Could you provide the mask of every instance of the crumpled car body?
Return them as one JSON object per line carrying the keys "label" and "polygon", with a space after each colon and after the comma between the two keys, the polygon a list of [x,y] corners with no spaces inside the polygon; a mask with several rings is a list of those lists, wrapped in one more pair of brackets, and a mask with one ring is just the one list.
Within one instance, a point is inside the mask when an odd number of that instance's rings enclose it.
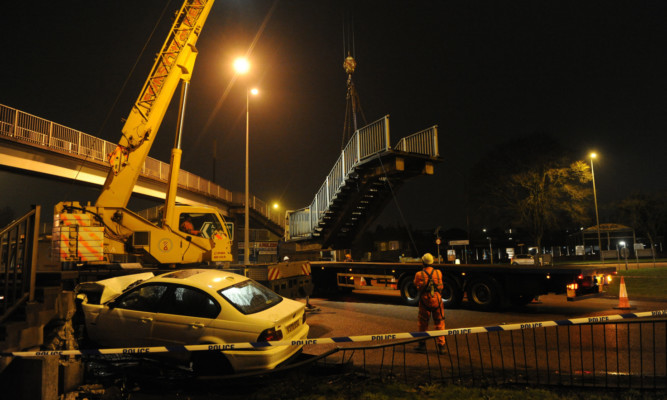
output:
{"label": "crumpled car body", "polygon": [[180,351],[165,353],[167,357],[188,363],[199,372],[221,372],[234,372],[274,368],[299,353],[303,346],[270,346],[253,349],[235,349],[230,344],[236,343],[287,340],[299,341],[307,338],[309,327],[305,322],[305,304],[281,296],[247,277],[229,272],[212,269],[186,269],[155,276],[151,273],[128,275],[80,285],[77,296],[81,301],[88,338],[101,346],[124,348],[205,344],[218,345],[223,351],[186,352]]}

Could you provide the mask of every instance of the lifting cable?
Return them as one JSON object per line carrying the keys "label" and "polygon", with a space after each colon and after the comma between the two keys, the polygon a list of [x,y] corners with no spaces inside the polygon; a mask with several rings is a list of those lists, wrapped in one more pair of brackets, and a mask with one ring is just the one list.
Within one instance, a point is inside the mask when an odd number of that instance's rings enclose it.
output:
{"label": "lifting cable", "polygon": [[353,5],[349,4],[345,7],[343,19],[343,56],[344,60],[343,67],[347,75],[346,88],[347,86],[346,97],[346,105],[343,130],[341,149],[344,149],[348,142],[352,137],[358,128],[357,119],[357,111],[361,114],[365,126],[367,122],[361,106],[359,96],[354,83],[352,77],[356,68],[355,53],[356,55],[354,36],[354,22],[352,13],[348,11]]}

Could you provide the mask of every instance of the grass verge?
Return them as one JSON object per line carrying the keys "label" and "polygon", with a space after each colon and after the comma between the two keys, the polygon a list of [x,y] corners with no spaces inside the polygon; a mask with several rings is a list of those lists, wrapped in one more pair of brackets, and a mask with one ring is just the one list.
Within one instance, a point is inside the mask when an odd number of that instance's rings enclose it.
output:
{"label": "grass verge", "polygon": [[394,399],[417,400],[503,400],[526,399],[555,400],[607,400],[622,399],[626,400],[643,399],[650,400],[665,399],[665,391],[649,391],[577,388],[565,388],[559,387],[549,388],[525,386],[485,387],[474,387],[450,384],[426,383],[419,385],[412,385],[396,382],[391,382],[366,377],[353,373],[331,377],[310,377],[306,379],[290,379],[271,385],[270,389],[254,393],[249,397],[259,400],[267,399],[320,400],[387,400]]}
{"label": "grass verge", "polygon": [[643,268],[639,269],[620,270],[607,289],[607,294],[616,297],[619,295],[619,290],[621,281],[620,277],[623,277],[628,295],[630,301],[634,298],[652,300],[667,301],[667,268]]}

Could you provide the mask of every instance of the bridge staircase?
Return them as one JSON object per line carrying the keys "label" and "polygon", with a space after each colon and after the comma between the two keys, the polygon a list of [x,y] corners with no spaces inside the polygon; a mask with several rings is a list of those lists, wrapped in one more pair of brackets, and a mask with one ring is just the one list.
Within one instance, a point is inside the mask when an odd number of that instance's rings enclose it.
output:
{"label": "bridge staircase", "polygon": [[440,162],[438,146],[437,125],[401,139],[393,149],[390,145],[389,116],[385,117],[356,131],[347,144],[309,206],[287,213],[285,232],[286,243],[303,249],[315,246],[320,248],[341,249],[348,248],[379,215],[395,193],[407,179],[424,174],[433,174],[435,163]]}

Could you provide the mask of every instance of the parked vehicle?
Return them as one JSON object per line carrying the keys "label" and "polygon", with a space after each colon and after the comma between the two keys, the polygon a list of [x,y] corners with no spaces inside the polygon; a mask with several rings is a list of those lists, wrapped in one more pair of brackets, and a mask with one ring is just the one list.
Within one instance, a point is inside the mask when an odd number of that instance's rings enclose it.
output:
{"label": "parked vehicle", "polygon": [[171,358],[191,364],[194,371],[200,373],[221,373],[274,368],[299,352],[303,346],[269,346],[257,349],[238,349],[226,345],[236,343],[307,339],[309,328],[305,321],[305,304],[281,296],[249,278],[226,271],[210,269],[183,269],[153,277],[152,273],[129,275],[80,284],[77,291],[83,311],[87,336],[92,341],[105,347],[139,347],[205,344],[220,345],[228,350],[164,353]]}
{"label": "parked vehicle", "polygon": [[[566,294],[569,302],[602,295],[605,288],[611,281],[612,275],[616,273],[616,268],[612,266],[587,266],[565,265],[553,266],[485,264],[434,264],[433,267],[442,271],[444,288],[442,292],[443,301],[446,308],[458,308],[465,297],[475,309],[486,310],[498,309],[510,305],[522,305],[528,303],[537,296],[545,294]],[[346,290],[398,289],[406,305],[416,305],[419,300],[419,293],[414,283],[415,273],[423,268],[421,263],[346,262],[311,262],[314,291]]]}
{"label": "parked vehicle", "polygon": [[529,254],[518,254],[513,256],[510,260],[510,264],[515,265],[535,265],[535,260],[533,256]]}

